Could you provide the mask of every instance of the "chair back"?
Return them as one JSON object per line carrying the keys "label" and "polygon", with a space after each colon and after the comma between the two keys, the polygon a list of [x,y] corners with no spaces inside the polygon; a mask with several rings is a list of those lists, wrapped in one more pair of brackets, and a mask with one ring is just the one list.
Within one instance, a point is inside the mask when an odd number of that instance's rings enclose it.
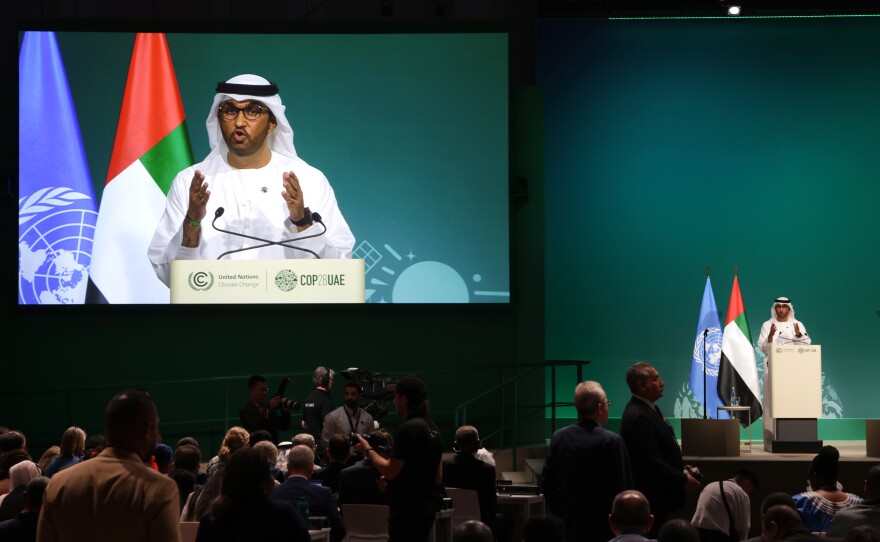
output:
{"label": "chair back", "polygon": [[453,526],[457,526],[465,521],[472,520],[481,521],[481,513],[478,496],[476,490],[447,487],[446,490],[448,497],[452,498],[453,512]]}
{"label": "chair back", "polygon": [[367,542],[377,541],[388,542],[388,527],[389,505],[343,504],[341,510],[344,524],[347,532],[344,542]]}

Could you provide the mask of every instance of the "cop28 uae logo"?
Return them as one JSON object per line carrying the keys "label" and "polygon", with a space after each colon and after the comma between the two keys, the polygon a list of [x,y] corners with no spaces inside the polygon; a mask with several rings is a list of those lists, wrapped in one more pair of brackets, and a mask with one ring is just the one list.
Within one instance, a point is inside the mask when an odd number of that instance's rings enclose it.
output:
{"label": "cop28 uae logo", "polygon": [[214,283],[214,277],[211,272],[197,271],[189,274],[188,279],[188,283],[191,288],[196,291],[204,291],[210,289]]}
{"label": "cop28 uae logo", "polygon": [[290,269],[281,269],[275,276],[275,284],[281,291],[288,292],[294,289],[298,283],[298,279],[296,273]]}

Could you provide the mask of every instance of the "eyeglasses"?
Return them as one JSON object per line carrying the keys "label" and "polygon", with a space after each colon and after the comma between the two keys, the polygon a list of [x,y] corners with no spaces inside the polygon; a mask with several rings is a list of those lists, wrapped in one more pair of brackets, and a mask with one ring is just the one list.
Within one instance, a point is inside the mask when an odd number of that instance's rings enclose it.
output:
{"label": "eyeglasses", "polygon": [[247,105],[243,107],[238,107],[229,102],[219,105],[219,112],[223,119],[227,121],[234,121],[238,116],[239,112],[243,112],[246,119],[250,121],[254,121],[259,120],[263,113],[269,111],[268,107],[253,103]]}

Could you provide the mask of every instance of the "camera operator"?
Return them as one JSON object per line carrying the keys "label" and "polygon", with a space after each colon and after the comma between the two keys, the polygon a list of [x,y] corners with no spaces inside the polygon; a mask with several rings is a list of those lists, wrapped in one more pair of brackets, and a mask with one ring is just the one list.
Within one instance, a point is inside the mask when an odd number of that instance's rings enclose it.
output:
{"label": "camera operator", "polygon": [[361,394],[361,387],[356,382],[347,382],[344,387],[344,405],[332,411],[325,417],[322,431],[321,446],[326,449],[329,445],[329,441],[334,435],[339,434],[348,436],[352,434],[368,434],[375,430],[374,418],[360,406]]}
{"label": "camera operator", "polygon": [[273,443],[278,444],[278,431],[288,429],[291,421],[291,410],[296,408],[295,402],[283,398],[283,391],[288,381],[283,382],[277,394],[271,398],[267,405],[265,402],[269,392],[266,379],[259,375],[252,375],[248,381],[249,401],[239,412],[241,425],[250,433],[260,430],[267,430],[271,434]]}
{"label": "camera operator", "polygon": [[433,525],[437,510],[437,486],[442,482],[442,441],[438,428],[428,416],[427,390],[425,384],[415,376],[407,376],[396,384],[394,402],[398,413],[407,419],[397,429],[392,450],[389,459],[381,457],[362,436],[357,435],[358,443],[356,447],[358,451],[365,452],[376,468],[388,481],[387,489],[390,503],[389,530],[389,542],[427,542]]}

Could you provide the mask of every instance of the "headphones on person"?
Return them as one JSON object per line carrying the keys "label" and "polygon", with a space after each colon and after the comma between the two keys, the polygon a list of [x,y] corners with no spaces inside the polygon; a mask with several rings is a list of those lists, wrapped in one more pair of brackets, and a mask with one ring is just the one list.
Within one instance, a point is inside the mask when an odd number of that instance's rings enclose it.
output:
{"label": "headphones on person", "polygon": [[[475,431],[474,433],[476,436],[475,448],[474,451],[479,450],[482,446],[479,434]],[[455,440],[452,448],[455,453],[463,453],[460,445],[458,441],[459,440]]]}
{"label": "headphones on person", "polygon": [[313,384],[317,387],[329,388],[330,382],[334,378],[335,373],[332,369],[328,369],[322,366],[316,367],[313,377]]}

